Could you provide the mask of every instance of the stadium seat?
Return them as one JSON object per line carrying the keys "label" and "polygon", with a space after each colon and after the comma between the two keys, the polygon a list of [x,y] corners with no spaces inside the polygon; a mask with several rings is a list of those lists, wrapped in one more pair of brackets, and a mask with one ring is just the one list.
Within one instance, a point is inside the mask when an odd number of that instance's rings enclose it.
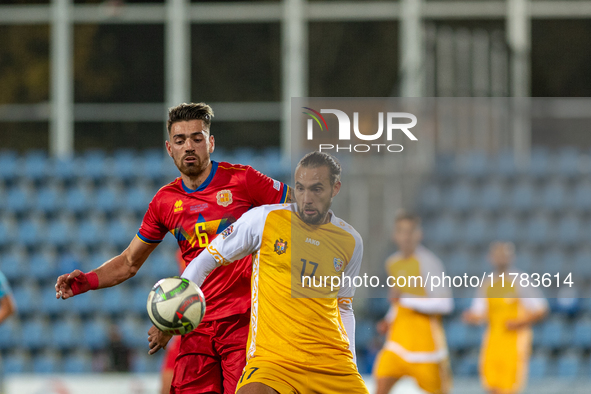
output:
{"label": "stadium seat", "polygon": [[589,197],[591,194],[591,183],[587,181],[579,183],[577,183],[574,188],[573,197],[573,205],[576,210],[587,213],[591,211],[591,200]]}
{"label": "stadium seat", "polygon": [[568,351],[558,359],[556,367],[556,373],[558,377],[565,379],[573,379],[578,377],[580,369],[581,363],[582,365],[581,359],[576,353],[572,351]]}
{"label": "stadium seat", "polygon": [[565,178],[571,178],[575,177],[580,174],[580,160],[579,153],[577,149],[572,147],[567,147],[569,148],[564,148],[559,151],[556,160],[556,171],[559,176]]}
{"label": "stadium seat", "polygon": [[[11,228],[6,224],[0,221],[0,248],[4,247],[13,243],[16,237],[13,232]],[[0,255],[0,259],[1,261],[1,257]]]}
{"label": "stadium seat", "polygon": [[492,225],[493,229],[492,232],[495,239],[497,240],[513,242],[520,242],[523,236],[523,232],[519,223],[515,215],[504,215],[499,218],[496,223]]}
{"label": "stadium seat", "polygon": [[47,155],[44,151],[32,150],[25,154],[21,163],[20,170],[21,175],[28,179],[32,180],[36,182],[41,180],[45,178],[49,173],[48,169],[50,168],[48,161]]}
{"label": "stadium seat", "polygon": [[575,348],[580,349],[591,349],[591,318],[581,318],[575,322],[574,328],[572,336],[572,344]]}
{"label": "stadium seat", "polygon": [[588,247],[578,251],[575,255],[573,259],[573,274],[582,276],[587,279],[591,278],[591,249]]}
{"label": "stadium seat", "polygon": [[442,216],[436,221],[431,234],[431,240],[434,244],[443,246],[447,246],[457,241],[459,234],[458,224],[456,219],[450,215]]}
{"label": "stadium seat", "polygon": [[476,151],[472,151],[467,153],[459,155],[456,160],[456,167],[459,175],[465,175],[471,178],[479,179],[487,175],[489,168],[488,159],[486,152]]}
{"label": "stadium seat", "polygon": [[130,150],[117,150],[113,156],[113,160],[111,170],[109,174],[113,177],[120,179],[124,181],[128,181],[132,179],[136,175],[139,162],[136,160],[136,156],[134,152]]}
{"label": "stadium seat", "polygon": [[13,291],[14,299],[17,306],[18,311],[20,315],[30,315],[38,309],[39,292],[37,288],[30,284],[20,286],[16,287]]}
{"label": "stadium seat", "polygon": [[89,219],[84,219],[80,224],[78,230],[75,235],[75,241],[82,245],[89,246],[95,246],[100,244],[105,240],[106,228],[103,222],[97,220]]}
{"label": "stadium seat", "polygon": [[62,367],[61,362],[61,358],[57,352],[49,351],[45,351],[33,358],[33,374],[53,374],[61,372]]}
{"label": "stadium seat", "polygon": [[5,200],[5,205],[4,209],[8,212],[18,214],[22,214],[27,212],[31,208],[32,204],[31,198],[29,192],[23,187],[13,187],[8,190]]}
{"label": "stadium seat", "polygon": [[550,356],[545,352],[537,352],[530,358],[529,369],[529,374],[530,378],[534,379],[538,379],[546,377],[550,369]]}
{"label": "stadium seat", "polygon": [[[134,231],[128,228],[121,220],[115,219],[107,224],[106,233],[106,242],[119,248],[126,247],[129,243],[132,238]],[[137,229],[134,230],[137,231]]]}
{"label": "stadium seat", "polygon": [[94,205],[93,203],[94,199],[92,194],[88,192],[86,187],[79,184],[76,184],[71,188],[67,190],[65,200],[64,208],[68,211],[76,214],[80,214],[87,213]]}
{"label": "stadium seat", "polygon": [[453,252],[444,263],[446,268],[449,272],[450,275],[461,275],[469,270],[469,268],[475,261],[474,256],[469,253],[466,249],[460,249]]}
{"label": "stadium seat", "polygon": [[120,204],[122,196],[112,188],[108,187],[102,187],[96,192],[95,207],[98,211],[110,214],[120,208]]}
{"label": "stadium seat", "polygon": [[52,325],[52,332],[50,345],[58,350],[68,350],[76,348],[82,344],[81,337],[79,334],[81,331],[81,325],[77,322],[70,318],[59,319],[54,323]]}
{"label": "stadium seat", "polygon": [[543,246],[549,241],[553,240],[552,235],[553,226],[552,226],[550,218],[546,215],[542,214],[537,214],[528,221],[525,226],[525,241],[535,245]]}
{"label": "stadium seat", "polygon": [[497,174],[504,178],[510,179],[514,177],[518,174],[518,169],[515,160],[513,151],[505,150],[500,151],[493,160],[491,168],[494,174]]}
{"label": "stadium seat", "polygon": [[27,352],[21,351],[16,351],[7,355],[3,360],[3,370],[4,374],[9,375],[15,374],[30,373],[32,370],[32,365],[30,357]]}
{"label": "stadium seat", "polygon": [[[159,149],[145,150],[138,160],[136,171],[136,177],[149,179],[154,182],[159,182],[163,174],[163,164],[165,159],[172,160],[165,155],[163,150]],[[216,147],[216,154],[218,149]]]}
{"label": "stadium seat", "polygon": [[20,345],[27,350],[38,350],[49,345],[50,335],[50,326],[45,318],[38,317],[26,320],[21,323],[24,330],[26,330],[26,335],[22,335]]}
{"label": "stadium seat", "polygon": [[0,153],[0,180],[10,181],[17,177],[19,168],[18,157],[15,151],[2,150]]}
{"label": "stadium seat", "polygon": [[541,259],[532,269],[531,273],[541,273],[539,274],[547,273],[554,274],[559,271],[564,270],[564,267],[566,267],[568,260],[566,256],[563,251],[559,248],[552,248],[548,250],[541,254]]}
{"label": "stadium seat", "polygon": [[578,216],[572,215],[562,216],[559,221],[557,227],[557,241],[562,245],[569,246],[573,246],[577,244],[581,239],[581,234],[583,234],[583,227],[581,222]]}
{"label": "stadium seat", "polygon": [[131,372],[136,373],[153,373],[158,372],[162,363],[162,359],[163,355],[159,352],[155,355],[149,356],[147,352],[141,351],[135,351],[131,361]]}
{"label": "stadium seat", "polygon": [[95,351],[100,350],[105,348],[109,337],[107,324],[104,318],[99,317],[101,316],[96,315],[97,317],[92,320],[90,320],[83,324],[82,333],[82,343],[81,348],[90,350]]}
{"label": "stadium seat", "polygon": [[150,202],[152,198],[155,193],[149,192],[146,188],[132,187],[126,194],[125,199],[125,203],[126,209],[139,214],[144,214],[147,210]]}
{"label": "stadium seat", "polygon": [[87,178],[93,181],[97,181],[103,179],[106,175],[108,171],[107,165],[104,152],[99,151],[87,151],[81,158],[81,165],[77,167],[78,169],[78,176]]}
{"label": "stadium seat", "polygon": [[33,268],[28,273],[29,277],[38,281],[48,281],[54,280],[57,276],[58,272],[57,271],[56,262],[54,257],[50,251],[46,251],[44,252],[38,252],[29,256],[28,259],[28,265]]}
{"label": "stadium seat", "polygon": [[92,373],[92,359],[91,355],[87,352],[81,351],[77,351],[64,358],[63,367],[64,373],[69,374],[73,374]]}
{"label": "stadium seat", "polygon": [[542,178],[548,176],[551,172],[551,158],[549,153],[547,149],[537,147],[532,150],[530,159],[529,168],[529,174],[535,178]]}
{"label": "stadium seat", "polygon": [[29,272],[28,257],[24,249],[20,247],[16,247],[10,251],[2,254],[0,257],[0,269],[6,277],[9,282],[13,282],[18,281],[25,277]]}
{"label": "stadium seat", "polygon": [[36,193],[34,201],[34,208],[39,211],[45,214],[53,214],[61,208],[64,197],[60,194],[56,188],[52,187],[44,187],[39,190]]}
{"label": "stadium seat", "polygon": [[71,181],[75,178],[76,174],[76,170],[80,164],[74,159],[70,158],[64,158],[62,159],[56,159],[52,160],[52,164],[50,166],[51,169],[49,175],[56,180],[67,183]]}
{"label": "stadium seat", "polygon": [[477,376],[478,372],[478,356],[477,352],[470,352],[461,358],[454,368],[454,372],[457,376],[466,377],[470,377]]}
{"label": "stadium seat", "polygon": [[365,348],[369,347],[372,341],[377,334],[376,332],[375,325],[373,322],[366,320],[360,320],[356,323],[355,334],[355,344],[359,343],[360,348]]}
{"label": "stadium seat", "polygon": [[[40,293],[40,298],[39,300],[40,308],[46,315],[51,316],[57,316],[63,314],[69,310],[70,300],[67,301],[63,300],[56,299],[55,295],[56,293],[55,288],[53,284],[49,284],[42,289]],[[55,281],[55,275],[54,278],[54,283]]]}
{"label": "stadium seat", "polygon": [[54,245],[58,247],[63,247],[67,245],[72,241],[74,232],[72,227],[70,223],[63,219],[50,221],[47,227],[47,231],[46,240],[49,244]]}
{"label": "stadium seat", "polygon": [[19,341],[22,334],[21,327],[18,320],[14,317],[10,318],[1,325],[0,326],[0,350],[4,352],[5,351],[14,347]]}
{"label": "stadium seat", "polygon": [[103,312],[111,314],[120,314],[126,312],[129,308],[130,300],[130,294],[125,286],[120,285],[103,291]]}
{"label": "stadium seat", "polygon": [[445,327],[445,331],[447,335],[447,342],[450,349],[454,351],[462,351],[467,349],[470,345],[470,341],[469,337],[470,335],[468,326],[459,320],[454,320]]}
{"label": "stadium seat", "polygon": [[506,191],[500,182],[496,181],[492,181],[485,184],[484,186],[477,195],[478,206],[488,212],[497,212],[506,206]]}
{"label": "stadium seat", "polygon": [[460,182],[453,185],[449,190],[447,194],[446,202],[446,206],[452,210],[456,212],[465,212],[471,209],[474,202],[474,192],[471,186],[466,182]]}
{"label": "stadium seat", "polygon": [[480,215],[470,216],[464,223],[463,238],[465,242],[472,246],[481,246],[490,242],[492,237],[490,231],[491,226],[484,216]]}
{"label": "stadium seat", "polygon": [[570,205],[569,198],[569,194],[563,182],[557,181],[549,183],[542,189],[541,204],[541,208],[545,210],[550,211],[556,212],[564,209],[564,207]]}
{"label": "stadium seat", "polygon": [[120,326],[120,331],[122,339],[125,344],[131,348],[137,347],[140,348],[146,346],[147,340],[147,334],[148,330],[152,325],[148,319],[141,319],[133,317],[126,316]]}
{"label": "stadium seat", "polygon": [[427,214],[438,213],[443,203],[442,195],[439,188],[434,185],[429,185],[424,187],[420,194],[419,199],[419,206],[421,211]]}
{"label": "stadium seat", "polygon": [[538,192],[530,182],[521,182],[514,188],[512,194],[511,192],[508,208],[519,213],[528,212],[538,207]]}
{"label": "stadium seat", "polygon": [[560,317],[554,316],[534,328],[535,333],[534,338],[534,344],[537,346],[541,346],[548,349],[555,350],[561,349],[565,345],[567,340],[566,335],[566,326],[564,322]]}

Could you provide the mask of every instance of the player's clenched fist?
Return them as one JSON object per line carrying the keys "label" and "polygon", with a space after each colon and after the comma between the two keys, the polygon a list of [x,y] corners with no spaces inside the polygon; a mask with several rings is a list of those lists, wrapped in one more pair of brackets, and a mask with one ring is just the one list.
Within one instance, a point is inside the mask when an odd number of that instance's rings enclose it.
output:
{"label": "player's clenched fist", "polygon": [[69,274],[65,274],[58,277],[55,287],[56,291],[56,298],[66,299],[85,292],[99,288],[98,287],[98,275],[94,272],[84,273],[77,269]]}

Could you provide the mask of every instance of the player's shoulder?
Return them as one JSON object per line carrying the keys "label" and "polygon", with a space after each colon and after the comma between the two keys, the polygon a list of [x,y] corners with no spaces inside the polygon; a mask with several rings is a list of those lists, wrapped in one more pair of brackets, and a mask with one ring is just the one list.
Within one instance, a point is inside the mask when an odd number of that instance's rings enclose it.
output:
{"label": "player's shoulder", "polygon": [[282,203],[280,204],[270,204],[257,206],[252,208],[248,211],[243,216],[247,214],[252,217],[267,217],[271,212],[284,211],[291,211],[294,203]]}
{"label": "player's shoulder", "polygon": [[217,167],[218,171],[220,171],[232,173],[245,173],[249,170],[253,170],[253,169],[250,165],[236,164],[223,161],[217,163]]}
{"label": "player's shoulder", "polygon": [[362,238],[355,228],[348,223],[342,219],[338,217],[331,211],[332,214],[331,219],[331,223],[338,228],[348,233],[355,239],[356,243],[362,243]]}
{"label": "player's shoulder", "polygon": [[155,194],[151,202],[160,202],[164,200],[172,194],[176,194],[180,191],[182,191],[182,182],[179,176],[169,183],[161,187]]}

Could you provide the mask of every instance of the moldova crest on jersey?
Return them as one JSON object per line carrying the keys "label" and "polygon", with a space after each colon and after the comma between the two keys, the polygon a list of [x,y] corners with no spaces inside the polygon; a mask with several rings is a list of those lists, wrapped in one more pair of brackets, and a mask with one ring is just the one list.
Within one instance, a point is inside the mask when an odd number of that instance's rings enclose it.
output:
{"label": "moldova crest on jersey", "polygon": [[284,239],[278,238],[280,239],[277,239],[274,245],[274,251],[279,255],[280,255],[286,252],[287,246],[287,241],[282,240]]}
{"label": "moldova crest on jersey", "polygon": [[333,260],[333,264],[336,271],[339,272],[342,268],[344,264],[343,260],[335,257]]}

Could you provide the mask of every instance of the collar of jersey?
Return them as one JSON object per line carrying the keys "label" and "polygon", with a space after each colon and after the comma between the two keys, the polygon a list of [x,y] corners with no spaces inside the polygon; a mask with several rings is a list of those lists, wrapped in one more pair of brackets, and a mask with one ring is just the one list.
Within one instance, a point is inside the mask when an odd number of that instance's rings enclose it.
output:
{"label": "collar of jersey", "polygon": [[212,160],[212,166],[211,171],[209,175],[205,181],[196,189],[191,189],[187,187],[181,179],[181,183],[183,188],[186,193],[191,193],[195,192],[202,191],[209,185],[215,174],[218,167],[218,162]]}

